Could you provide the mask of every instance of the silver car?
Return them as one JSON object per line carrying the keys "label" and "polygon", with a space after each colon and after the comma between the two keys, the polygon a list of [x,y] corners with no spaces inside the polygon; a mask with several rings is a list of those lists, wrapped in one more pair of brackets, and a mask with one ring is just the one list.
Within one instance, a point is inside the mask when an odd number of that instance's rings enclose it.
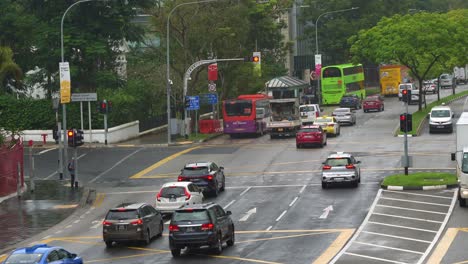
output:
{"label": "silver car", "polygon": [[333,111],[332,116],[334,116],[338,123],[342,124],[345,123],[352,125],[356,124],[356,112],[350,108],[337,108]]}
{"label": "silver car", "polygon": [[361,180],[360,165],[361,162],[356,160],[351,154],[342,152],[338,152],[328,156],[322,167],[322,188],[328,188],[328,186],[332,184],[347,183],[351,183],[353,187],[357,187]]}

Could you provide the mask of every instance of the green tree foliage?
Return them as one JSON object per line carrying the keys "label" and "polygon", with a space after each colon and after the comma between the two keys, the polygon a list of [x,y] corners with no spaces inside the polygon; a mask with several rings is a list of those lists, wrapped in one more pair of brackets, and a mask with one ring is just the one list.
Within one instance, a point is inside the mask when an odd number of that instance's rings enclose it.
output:
{"label": "green tree foliage", "polygon": [[0,93],[11,92],[9,88],[13,87],[16,88],[20,87],[19,83],[22,77],[22,72],[20,68],[13,60],[13,53],[9,47],[4,47],[0,46]]}
{"label": "green tree foliage", "polygon": [[[466,27],[466,19],[459,20],[459,18],[468,15],[467,10],[458,10],[443,14],[422,12],[411,15],[396,15],[389,18],[384,18],[374,27],[370,29],[360,31],[358,35],[354,36],[349,39],[349,43],[352,44],[351,51],[355,63],[365,60],[370,60],[376,63],[390,63],[395,62],[407,66],[410,70],[413,76],[419,80],[419,89],[422,89],[422,81],[429,76],[431,69],[438,64],[443,65],[448,72],[458,63],[462,61],[466,61],[466,46],[468,43],[468,27]],[[420,96],[419,109],[421,109],[421,98]]]}

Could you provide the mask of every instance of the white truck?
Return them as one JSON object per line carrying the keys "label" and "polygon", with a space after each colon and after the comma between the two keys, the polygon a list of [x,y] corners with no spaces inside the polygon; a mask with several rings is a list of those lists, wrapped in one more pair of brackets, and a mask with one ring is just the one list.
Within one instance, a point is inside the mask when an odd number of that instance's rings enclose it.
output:
{"label": "white truck", "polygon": [[283,136],[295,136],[297,131],[300,129],[301,125],[299,110],[299,102],[297,98],[285,98],[281,99],[270,99],[270,106],[272,114],[271,119],[268,125],[268,129],[270,133],[270,138],[275,138]]}
{"label": "white truck", "polygon": [[459,185],[459,191],[458,198],[460,207],[466,207],[468,196],[468,112],[463,112],[460,117],[456,124],[456,152],[452,154],[451,158],[456,161],[456,171],[458,179]]}
{"label": "white truck", "polygon": [[468,64],[464,66],[466,67],[454,67],[454,72],[453,70],[455,81],[456,79],[456,84],[466,84],[468,81]]}

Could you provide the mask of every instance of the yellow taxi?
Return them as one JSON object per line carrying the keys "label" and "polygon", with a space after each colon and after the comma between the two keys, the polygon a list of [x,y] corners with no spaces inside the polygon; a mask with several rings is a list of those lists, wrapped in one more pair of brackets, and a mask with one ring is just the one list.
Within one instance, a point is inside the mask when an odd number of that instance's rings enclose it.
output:
{"label": "yellow taxi", "polygon": [[314,122],[314,125],[320,125],[323,130],[328,134],[332,134],[332,135],[336,136],[340,135],[340,125],[335,118],[336,117],[330,116],[320,116],[319,118],[318,116]]}

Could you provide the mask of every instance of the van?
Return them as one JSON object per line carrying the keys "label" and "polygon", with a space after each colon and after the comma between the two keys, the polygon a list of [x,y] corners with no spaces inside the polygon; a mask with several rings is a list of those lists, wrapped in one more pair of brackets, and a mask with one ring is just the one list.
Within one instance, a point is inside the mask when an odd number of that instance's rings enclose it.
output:
{"label": "van", "polygon": [[428,114],[429,122],[429,132],[432,133],[438,131],[445,131],[449,133],[453,133],[453,124],[452,120],[454,116],[454,114],[451,109],[450,107],[443,105],[441,106],[437,106],[432,108],[430,113]]}
{"label": "van", "polygon": [[398,93],[398,97],[401,102],[402,98],[402,90],[406,90],[404,89],[411,90],[415,90],[417,89],[413,83],[402,83],[404,84],[399,84]]}
{"label": "van", "polygon": [[304,125],[311,125],[320,115],[321,110],[319,105],[317,104],[305,104],[307,105],[303,105],[299,106],[301,124]]}
{"label": "van", "polygon": [[453,88],[455,84],[453,75],[448,74],[441,74],[440,77],[440,86],[442,89],[445,88]]}

